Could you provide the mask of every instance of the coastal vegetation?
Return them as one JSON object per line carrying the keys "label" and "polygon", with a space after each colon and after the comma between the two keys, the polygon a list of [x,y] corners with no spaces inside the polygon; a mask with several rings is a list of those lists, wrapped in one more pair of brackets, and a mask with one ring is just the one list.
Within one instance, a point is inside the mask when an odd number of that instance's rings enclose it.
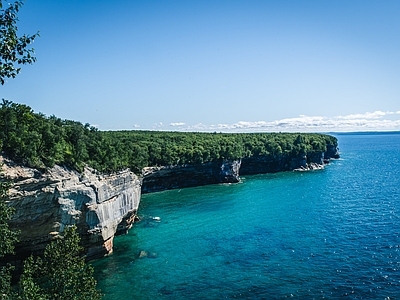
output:
{"label": "coastal vegetation", "polygon": [[63,237],[48,244],[45,250],[43,258],[30,256],[24,263],[24,270],[19,284],[21,299],[77,299],[90,299],[92,300],[101,299],[101,293],[96,288],[97,283],[93,276],[93,267],[85,262],[85,258],[81,254],[83,250],[79,245],[80,239],[75,226],[66,229]]}
{"label": "coastal vegetation", "polygon": [[[30,256],[25,262],[22,275],[19,284],[12,286],[12,273],[15,267],[8,260],[14,253],[15,246],[18,241],[19,232],[11,230],[9,223],[15,210],[7,205],[8,197],[8,191],[12,183],[5,178],[0,169],[0,299],[8,300],[15,299],[28,300],[39,299],[43,300],[50,299],[101,299],[101,293],[96,289],[97,284],[93,276],[93,268],[85,262],[80,245],[80,239],[74,227],[67,228],[63,236],[47,245],[43,258]],[[31,45],[39,34],[28,35],[24,34],[19,36],[17,25],[19,11],[24,1],[14,1],[10,3],[0,0],[0,84],[5,85],[7,78],[14,78],[21,72],[21,65],[32,64],[36,61],[34,50]],[[21,141],[21,146],[9,152],[34,166],[35,152],[41,150],[36,148],[29,150],[32,145],[28,140],[40,132],[45,134],[38,139],[45,143],[46,136],[43,128],[24,133],[22,140],[16,136],[22,128],[26,130],[32,129],[37,123],[27,126],[25,124],[21,127],[15,123],[21,121],[28,122],[41,119],[40,115],[25,114],[28,110],[18,111],[23,114],[18,117],[10,110],[2,110],[1,123],[6,126],[1,126],[0,150],[3,146],[10,147]],[[23,108],[23,105],[13,105],[9,102],[3,101],[8,104],[14,109]],[[49,161],[44,160],[49,166]]]}
{"label": "coastal vegetation", "polygon": [[4,177],[0,177],[0,258],[2,262],[0,266],[0,299],[5,300],[17,299],[26,300],[39,299],[43,300],[48,299],[89,299],[93,300],[97,299],[101,299],[101,292],[96,288],[97,283],[93,276],[93,267],[85,262],[85,258],[82,254],[84,249],[80,246],[80,237],[76,231],[76,227],[70,227],[66,228],[64,235],[56,240],[49,243],[46,247],[43,257],[31,256],[25,261],[22,274],[19,283],[12,286],[12,273],[14,269],[13,265],[7,262],[10,255],[14,254],[14,250],[15,246],[18,241],[18,232],[12,231],[7,223],[11,220],[14,210],[7,205],[8,195],[9,183]]}
{"label": "coastal vegetation", "polygon": [[41,113],[36,113],[27,105],[14,103],[3,98],[0,109],[0,150],[14,160],[32,167],[41,168],[51,167],[55,164],[64,165],[81,171],[85,164],[102,172],[113,172],[128,168],[137,173],[141,172],[142,168],[150,166],[193,164],[263,155],[274,156],[285,154],[296,155],[305,153],[326,151],[326,145],[336,145],[337,141],[335,137],[323,134],[307,133],[218,133],[147,131],[101,131],[91,125],[69,120],[63,120],[55,116],[48,117]]}
{"label": "coastal vegetation", "polygon": [[[10,185],[6,180],[0,180],[0,255],[0,259],[3,259],[7,255],[12,254],[14,251],[15,244],[17,240],[18,233],[11,230],[8,223],[11,219],[13,213],[13,209],[6,204],[7,196],[7,192]],[[11,276],[13,268],[11,264],[8,263],[0,266],[0,299],[13,299],[10,297],[11,293]],[[0,179],[2,175],[0,171]]]}
{"label": "coastal vegetation", "polygon": [[[56,164],[64,165],[79,171],[87,165],[101,172],[113,172],[128,168],[139,174],[143,168],[149,166],[197,164],[221,160],[229,160],[262,155],[266,156],[293,155],[325,151],[328,144],[337,145],[336,137],[320,134],[262,133],[243,134],[136,131],[100,131],[91,125],[34,112],[29,106],[3,99],[0,105],[0,152],[20,163],[43,170]],[[80,240],[75,227],[66,228],[63,236],[48,244],[41,257],[30,256],[25,262],[19,284],[11,286],[13,266],[8,263],[8,257],[14,254],[14,249],[18,239],[18,232],[12,231],[8,225],[14,210],[7,205],[10,183],[1,176],[0,181],[0,259],[3,263],[0,267],[0,299],[101,299],[101,291],[97,290],[92,267],[86,263],[80,245]],[[39,34],[18,36],[17,14],[24,2],[20,1],[5,4],[0,0],[0,84],[5,84],[8,78],[14,78],[21,72],[21,65],[31,64],[37,61],[31,44]]]}

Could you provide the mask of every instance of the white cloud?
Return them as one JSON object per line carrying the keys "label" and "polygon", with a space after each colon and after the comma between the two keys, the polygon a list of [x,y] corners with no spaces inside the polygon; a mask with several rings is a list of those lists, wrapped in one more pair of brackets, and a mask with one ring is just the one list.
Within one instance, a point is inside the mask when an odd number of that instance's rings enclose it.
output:
{"label": "white cloud", "polygon": [[140,125],[138,124],[134,124],[133,127],[136,128],[140,128]]}
{"label": "white cloud", "polygon": [[393,114],[393,112],[388,112],[377,111],[370,113],[371,112],[367,112],[363,114],[355,114],[344,116],[339,116],[336,118],[347,119],[373,119],[380,118],[388,114]]}
{"label": "white cloud", "polygon": [[395,115],[400,115],[400,111],[394,112],[375,111],[375,112],[368,112],[361,114],[355,114],[340,116],[329,117],[323,116],[311,116],[301,115],[297,117],[271,121],[242,121],[232,124],[228,124],[206,125],[201,123],[183,128],[184,130],[199,131],[247,132],[264,131],[300,131],[304,132],[353,131],[361,131],[400,130],[400,117]]}
{"label": "white cloud", "polygon": [[183,126],[187,123],[180,122],[176,122],[174,123],[170,123],[170,126]]}
{"label": "white cloud", "polygon": [[159,129],[163,127],[163,123],[161,122],[157,122],[159,123],[155,123],[153,126],[153,128]]}

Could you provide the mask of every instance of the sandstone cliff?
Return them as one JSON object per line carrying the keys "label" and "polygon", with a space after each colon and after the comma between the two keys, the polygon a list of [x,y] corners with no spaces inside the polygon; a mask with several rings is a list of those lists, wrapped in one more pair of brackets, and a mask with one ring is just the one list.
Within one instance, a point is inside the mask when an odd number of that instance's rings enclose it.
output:
{"label": "sandstone cliff", "polygon": [[94,170],[87,168],[82,174],[57,166],[50,169],[43,173],[37,170],[17,165],[8,160],[4,159],[3,170],[6,176],[10,178],[14,183],[10,193],[10,200],[9,205],[16,209],[10,225],[12,229],[20,230],[20,242],[17,246],[17,255],[22,257],[33,251],[40,253],[51,239],[57,238],[67,225],[76,225],[81,236],[82,242],[89,259],[103,256],[112,252],[114,235],[123,232],[129,229],[134,220],[140,202],[141,186],[140,181],[136,175],[129,171],[125,171],[111,175],[98,175]]}
{"label": "sandstone cliff", "polygon": [[323,166],[324,163],[327,163],[327,160],[324,161],[324,152],[310,152],[310,153],[294,156],[291,154],[267,155],[254,156],[250,157],[243,158],[240,170],[240,175],[249,175],[258,174],[271,173],[294,170],[300,168],[307,168],[310,164],[315,164]]}
{"label": "sandstone cliff", "polygon": [[337,146],[338,145],[328,144],[327,147],[326,152],[324,154],[324,159],[329,159],[333,158],[336,159],[340,158],[339,149]]}
{"label": "sandstone cliff", "polygon": [[147,193],[165,190],[221,183],[236,183],[240,181],[239,175],[247,175],[271,173],[294,170],[297,169],[307,170],[323,168],[324,164],[328,163],[330,158],[339,158],[337,147],[334,145],[327,145],[327,152],[311,152],[294,156],[293,154],[263,155],[247,157],[237,160],[228,160],[211,162],[199,164],[153,167],[144,168],[142,172],[142,193]]}
{"label": "sandstone cliff", "polygon": [[142,174],[142,193],[154,192],[171,189],[190,187],[212,184],[223,183],[236,183],[240,181],[239,172],[241,161],[237,160],[231,161],[226,160],[200,164],[182,165],[174,166],[152,167],[144,168]]}
{"label": "sandstone cliff", "polygon": [[103,256],[112,252],[114,236],[127,231],[134,221],[138,209],[141,193],[147,193],[177,188],[181,188],[220,183],[235,183],[240,181],[239,175],[259,174],[292,170],[298,168],[302,170],[315,169],[307,167],[313,164],[322,165],[328,162],[330,158],[338,158],[339,154],[336,145],[327,145],[327,152],[313,152],[297,156],[280,154],[267,156],[263,155],[244,158],[240,160],[224,160],[200,164],[154,167],[144,168],[140,179],[134,174],[128,170],[110,175],[102,175],[87,167],[82,174],[59,166],[49,169],[44,173],[34,169],[18,165],[0,156],[0,164],[4,159],[3,170],[6,176],[12,179],[14,184],[10,192],[10,200],[9,205],[15,207],[16,211],[10,224],[13,229],[20,230],[20,242],[17,246],[17,254],[22,257],[32,252],[40,253],[49,241],[57,237],[69,225],[76,225],[89,259]]}

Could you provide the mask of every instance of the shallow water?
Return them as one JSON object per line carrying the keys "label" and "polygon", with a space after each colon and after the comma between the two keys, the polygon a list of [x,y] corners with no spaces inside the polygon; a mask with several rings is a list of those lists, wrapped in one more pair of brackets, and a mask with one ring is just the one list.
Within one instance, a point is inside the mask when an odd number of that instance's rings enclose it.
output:
{"label": "shallow water", "polygon": [[291,172],[243,177],[240,184],[218,185],[169,191],[143,195],[139,213],[142,220],[131,229],[128,235],[115,238],[115,252],[110,257],[93,262],[99,286],[107,299],[219,299],[223,298],[256,299],[281,299],[287,297],[298,299],[386,299],[400,299],[400,134],[338,135],[342,158],[333,162],[323,170],[307,172]]}

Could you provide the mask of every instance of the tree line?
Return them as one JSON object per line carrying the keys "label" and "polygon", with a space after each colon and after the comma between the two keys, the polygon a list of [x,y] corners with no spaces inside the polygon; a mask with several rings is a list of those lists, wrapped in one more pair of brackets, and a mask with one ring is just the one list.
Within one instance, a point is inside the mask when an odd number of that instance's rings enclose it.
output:
{"label": "tree line", "polygon": [[95,127],[72,120],[63,120],[55,116],[48,117],[41,113],[36,113],[27,105],[14,103],[3,98],[0,109],[0,149],[11,158],[26,165],[42,169],[58,164],[67,166],[80,171],[86,164],[102,172],[113,172],[128,168],[139,174],[145,166],[173,165],[203,163],[226,159],[234,159],[262,155],[278,156],[284,154],[297,155],[303,153],[326,151],[326,144],[337,144],[336,138],[329,135],[310,133],[210,133],[188,132],[140,131],[100,131]]}
{"label": "tree line", "polygon": [[[112,172],[128,168],[139,174],[143,167],[150,166],[201,163],[225,159],[233,159],[261,155],[277,156],[284,154],[299,154],[326,150],[326,144],[337,144],[335,137],[319,134],[260,133],[254,134],[191,133],[140,131],[118,131],[102,132],[87,124],[36,113],[27,105],[14,103],[3,98],[0,109],[0,150],[14,160],[29,166],[42,169],[58,164],[68,166],[80,171],[86,164],[102,172]],[[11,288],[11,277],[12,265],[0,265],[0,299],[100,299],[101,295],[96,286],[92,268],[84,262],[76,230],[72,227],[66,230],[64,237],[53,242],[47,246],[43,257],[31,257],[26,261],[18,288]],[[39,34],[18,36],[17,14],[24,2],[16,0],[10,3],[0,0],[0,85],[5,84],[8,78],[14,78],[20,73],[21,65],[31,64],[36,61],[31,44]],[[0,259],[13,253],[14,247],[18,239],[18,233],[10,230],[8,223],[14,211],[7,204],[7,191],[10,186],[2,177],[0,171]]]}

